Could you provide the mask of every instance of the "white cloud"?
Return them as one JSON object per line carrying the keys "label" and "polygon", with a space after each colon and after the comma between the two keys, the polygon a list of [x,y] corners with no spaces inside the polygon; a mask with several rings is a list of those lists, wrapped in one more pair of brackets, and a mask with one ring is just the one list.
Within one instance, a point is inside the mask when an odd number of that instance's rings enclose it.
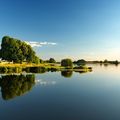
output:
{"label": "white cloud", "polygon": [[57,45],[57,43],[51,42],[41,42],[29,41],[31,42],[26,41],[27,44],[31,45],[31,47],[40,47],[48,45]]}

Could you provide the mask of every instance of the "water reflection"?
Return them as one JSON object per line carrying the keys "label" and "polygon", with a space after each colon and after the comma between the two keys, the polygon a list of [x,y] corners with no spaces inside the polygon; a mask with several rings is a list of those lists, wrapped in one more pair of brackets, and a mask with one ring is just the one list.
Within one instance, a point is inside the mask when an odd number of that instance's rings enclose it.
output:
{"label": "water reflection", "polygon": [[[73,74],[73,71],[72,71],[68,71],[70,70],[66,71],[61,71],[61,76],[68,78],[71,78]],[[75,72],[79,73],[80,74],[87,73],[88,72],[92,72],[92,70],[88,70],[90,71],[86,70],[84,71],[74,71]]]}
{"label": "water reflection", "polygon": [[[96,64],[97,65],[103,66],[106,67],[110,66],[114,66],[118,67],[119,65],[120,64],[115,64],[103,63],[105,64],[101,63],[100,64]],[[94,64],[94,65],[95,65],[95,64]]]}
{"label": "water reflection", "polygon": [[53,68],[39,67],[24,67],[26,68],[18,67],[0,67],[0,73],[4,74],[11,73],[20,73],[24,72],[29,73],[43,73],[50,72],[48,71],[55,72],[59,70],[57,68]]}
{"label": "water reflection", "polygon": [[68,78],[72,77],[73,73],[73,71],[61,71],[61,76]]}
{"label": "water reflection", "polygon": [[14,98],[18,96],[20,96],[31,90],[32,88],[35,84],[35,75],[31,74],[33,75],[11,75],[1,76],[0,81],[0,85],[1,89],[2,97],[4,100],[8,100]]}
{"label": "water reflection", "polygon": [[[40,79],[35,78],[35,74],[30,74],[26,73],[28,74],[18,74],[8,75],[10,74],[6,75],[2,75],[0,79],[0,84],[2,97],[5,101],[6,100],[12,99],[18,96],[20,96],[30,91],[35,84],[38,85],[46,86],[51,85],[55,85],[56,83],[56,81],[54,80],[46,79],[46,80],[39,78]],[[73,74],[73,71],[69,70],[65,71],[58,72],[62,74],[60,75],[66,78],[71,78]],[[32,69],[34,68],[28,68],[30,69],[27,68],[30,73],[31,69],[33,71],[31,72],[46,73],[46,70],[39,68],[41,69],[36,68]],[[76,71],[81,74],[81,73],[85,73],[88,71]]]}
{"label": "water reflection", "polygon": [[[100,117],[100,120],[119,120],[120,118],[120,65],[117,67],[113,65],[108,65],[108,67],[102,66],[102,68],[99,64],[95,64],[92,66],[93,70],[93,74],[82,72],[78,72],[66,71],[52,73],[38,74],[33,75],[33,79],[30,76],[29,81],[27,75],[22,77],[18,76],[3,76],[0,80],[0,85],[2,89],[2,94],[5,99],[11,99],[15,97],[20,95],[19,91],[24,88],[26,88],[26,93],[28,90],[28,86],[32,87],[36,83],[33,91],[28,94],[17,98],[19,99],[13,99],[13,101],[8,102],[0,101],[0,108],[1,106],[0,116],[1,120],[23,120],[27,119],[31,120],[35,119],[36,120],[52,120],[56,119],[67,120],[90,120],[88,119],[94,120],[98,120]],[[61,77],[62,74],[65,77],[71,76],[73,77],[65,78]],[[81,73],[85,73],[82,76]],[[23,85],[26,83],[28,85]],[[24,94],[25,92],[20,92]],[[22,88],[19,86],[23,86]]]}
{"label": "water reflection", "polygon": [[78,71],[78,73],[83,74],[83,73],[92,72],[92,70],[88,70],[90,71]]}
{"label": "water reflection", "polygon": [[55,85],[56,83],[56,81],[52,80],[48,80],[38,79],[39,80],[35,80],[37,86],[38,85],[42,86]]}
{"label": "water reflection", "polygon": [[40,74],[45,73],[48,71],[45,67],[44,67],[27,67],[22,70],[28,73],[42,73]]}

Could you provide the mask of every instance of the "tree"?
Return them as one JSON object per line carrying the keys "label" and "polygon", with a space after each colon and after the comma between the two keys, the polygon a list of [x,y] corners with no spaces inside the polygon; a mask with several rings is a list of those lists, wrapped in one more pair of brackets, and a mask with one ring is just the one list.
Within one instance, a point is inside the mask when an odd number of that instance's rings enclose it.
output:
{"label": "tree", "polygon": [[105,58],[104,63],[108,63],[108,60],[106,59]]}
{"label": "tree", "polygon": [[39,59],[40,64],[41,63],[43,63],[45,62],[41,59]]}
{"label": "tree", "polygon": [[26,61],[29,62],[33,62],[35,57],[35,52],[33,51],[31,46],[29,44],[28,47],[28,51],[26,55]]}
{"label": "tree", "polygon": [[63,66],[68,68],[72,68],[73,66],[72,60],[67,58],[68,59],[63,59],[61,62],[61,66]]}
{"label": "tree", "polygon": [[54,58],[50,58],[49,61],[49,63],[56,63],[55,59]]}
{"label": "tree", "polygon": [[116,65],[119,64],[118,60],[116,60],[115,63]]}
{"label": "tree", "polygon": [[33,63],[38,64],[40,63],[39,57],[35,56],[33,60]]}
{"label": "tree", "polygon": [[35,62],[35,64],[38,58],[35,54],[35,53],[32,48],[31,46],[24,42],[14,38],[12,38],[8,36],[4,36],[2,39],[1,49],[0,52],[0,56],[3,60],[12,61],[16,63],[22,63],[22,61],[26,60],[28,62]]}
{"label": "tree", "polygon": [[83,59],[81,59],[76,62],[78,66],[79,65],[85,65],[86,63],[87,62]]}

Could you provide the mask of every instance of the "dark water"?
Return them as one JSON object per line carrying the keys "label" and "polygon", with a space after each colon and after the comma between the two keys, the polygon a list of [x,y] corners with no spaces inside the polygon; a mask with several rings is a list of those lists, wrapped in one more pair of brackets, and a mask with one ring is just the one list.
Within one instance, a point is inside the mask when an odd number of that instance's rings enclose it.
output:
{"label": "dark water", "polygon": [[0,94],[0,120],[120,120],[120,66],[116,66],[112,65],[107,66],[93,65],[93,72],[83,73],[84,74],[72,72],[61,73],[59,72],[49,72],[42,74],[19,75],[9,75],[5,76],[1,75],[0,82],[1,93]]}

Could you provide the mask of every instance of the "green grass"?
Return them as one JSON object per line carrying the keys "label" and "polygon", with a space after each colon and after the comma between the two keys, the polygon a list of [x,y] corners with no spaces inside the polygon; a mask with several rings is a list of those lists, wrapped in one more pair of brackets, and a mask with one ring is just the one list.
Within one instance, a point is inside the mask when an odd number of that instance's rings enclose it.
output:
{"label": "green grass", "polygon": [[83,66],[75,67],[71,68],[67,67],[63,67],[59,64],[47,63],[38,64],[28,63],[30,64],[24,63],[20,64],[14,63],[16,64],[10,63],[5,63],[7,64],[0,63],[0,73],[20,73],[24,71],[27,72],[32,72],[36,73],[35,72],[37,73],[42,72],[40,73],[47,71],[62,71],[66,70],[65,71],[69,70],[74,71],[89,71],[93,69],[91,67]]}

